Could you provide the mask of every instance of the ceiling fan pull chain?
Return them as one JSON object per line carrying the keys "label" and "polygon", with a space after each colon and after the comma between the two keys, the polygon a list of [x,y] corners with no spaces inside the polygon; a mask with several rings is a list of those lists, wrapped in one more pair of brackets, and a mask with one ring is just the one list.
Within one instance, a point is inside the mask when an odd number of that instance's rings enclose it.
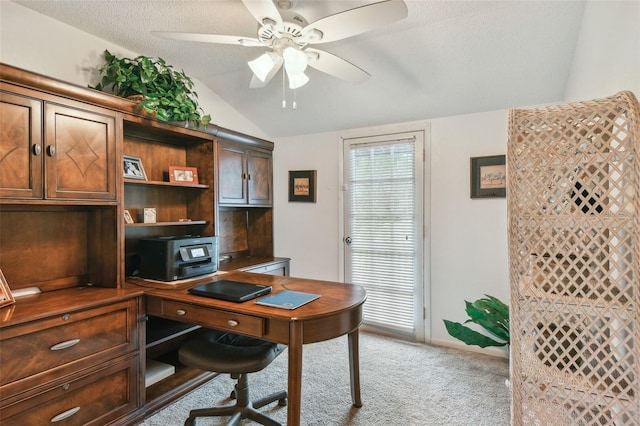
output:
{"label": "ceiling fan pull chain", "polygon": [[292,109],[295,110],[297,109],[296,93],[296,89],[293,89],[293,96]]}
{"label": "ceiling fan pull chain", "polygon": [[283,82],[282,87],[283,94],[282,107],[284,110],[286,107],[286,92],[285,87],[286,83],[285,78],[285,73],[283,69],[282,76],[283,76],[282,79]]}

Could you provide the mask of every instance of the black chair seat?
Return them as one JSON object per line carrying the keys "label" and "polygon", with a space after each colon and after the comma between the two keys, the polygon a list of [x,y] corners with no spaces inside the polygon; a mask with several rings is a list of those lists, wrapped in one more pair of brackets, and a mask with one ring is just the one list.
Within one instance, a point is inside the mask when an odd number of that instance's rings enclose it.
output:
{"label": "black chair seat", "polygon": [[196,417],[215,416],[230,416],[227,426],[237,425],[241,419],[247,418],[268,426],[281,426],[281,424],[256,410],[270,403],[277,401],[282,406],[286,405],[287,391],[280,391],[252,402],[249,398],[249,390],[247,374],[261,370],[270,364],[287,346],[269,342],[258,339],[214,330],[209,330],[183,343],[179,351],[180,362],[193,368],[208,371],[231,374],[232,378],[238,378],[234,392],[236,399],[236,404],[232,406],[191,410],[189,417],[185,422],[186,426],[193,425]]}
{"label": "black chair seat", "polygon": [[184,364],[202,370],[233,374],[240,373],[248,373],[260,371],[270,364],[286,347],[286,346],[258,339],[220,331],[210,330],[188,341],[181,346],[179,353],[180,361]]}

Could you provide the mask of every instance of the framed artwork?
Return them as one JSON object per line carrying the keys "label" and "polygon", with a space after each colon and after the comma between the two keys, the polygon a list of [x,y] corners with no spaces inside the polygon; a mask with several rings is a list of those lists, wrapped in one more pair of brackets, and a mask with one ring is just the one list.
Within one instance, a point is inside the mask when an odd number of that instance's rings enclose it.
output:
{"label": "framed artwork", "polygon": [[191,167],[173,166],[169,166],[169,181],[176,184],[199,184],[198,179],[197,168]]}
{"label": "framed artwork", "polygon": [[146,174],[143,167],[142,162],[140,158],[124,155],[123,160],[124,178],[143,180],[147,180]]}
{"label": "framed artwork", "polygon": [[487,198],[506,197],[506,155],[493,155],[495,156],[472,157],[470,167],[470,185],[470,194],[471,198]]}
{"label": "framed artwork", "polygon": [[143,211],[143,223],[156,223],[156,208],[144,208]]}
{"label": "framed artwork", "polygon": [[1,270],[0,271],[0,307],[8,305],[13,304],[15,300],[12,294],[8,284]]}
{"label": "framed artwork", "polygon": [[125,223],[129,224],[133,224],[134,222],[133,218],[129,211],[130,210],[124,210],[124,215]]}
{"label": "framed artwork", "polygon": [[308,170],[304,171],[289,171],[289,201],[312,202],[316,203],[316,170]]}

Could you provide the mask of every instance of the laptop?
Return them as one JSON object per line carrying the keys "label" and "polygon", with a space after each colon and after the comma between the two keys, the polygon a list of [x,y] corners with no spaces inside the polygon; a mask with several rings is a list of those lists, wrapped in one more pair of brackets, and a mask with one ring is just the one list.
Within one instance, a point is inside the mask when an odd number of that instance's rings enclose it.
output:
{"label": "laptop", "polygon": [[234,302],[242,302],[253,299],[271,292],[272,290],[271,286],[262,285],[247,283],[225,280],[220,280],[203,284],[189,289],[188,292],[192,294]]}

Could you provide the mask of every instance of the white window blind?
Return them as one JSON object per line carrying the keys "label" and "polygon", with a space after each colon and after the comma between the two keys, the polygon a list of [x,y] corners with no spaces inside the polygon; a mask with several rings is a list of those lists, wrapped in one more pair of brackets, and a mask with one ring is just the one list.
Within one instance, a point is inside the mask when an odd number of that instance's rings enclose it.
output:
{"label": "white window blind", "polygon": [[401,332],[412,333],[414,329],[415,308],[416,254],[416,220],[415,143],[411,139],[377,144],[350,145],[350,220],[351,282],[364,286],[367,290],[368,296],[364,308],[364,320],[366,324],[394,329]]}

